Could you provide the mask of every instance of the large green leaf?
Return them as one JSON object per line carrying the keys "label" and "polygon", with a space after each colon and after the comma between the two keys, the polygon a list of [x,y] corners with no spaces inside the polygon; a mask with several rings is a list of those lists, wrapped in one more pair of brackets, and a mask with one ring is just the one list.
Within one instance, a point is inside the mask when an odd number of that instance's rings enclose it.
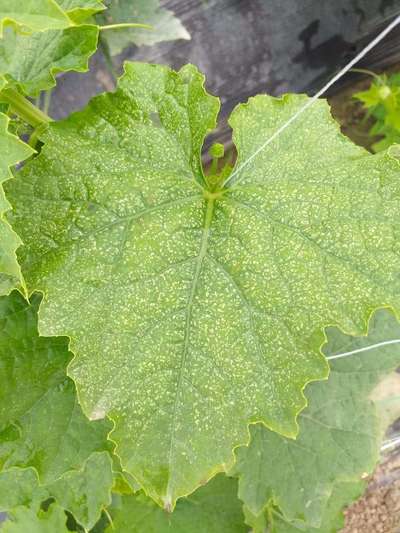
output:
{"label": "large green leaf", "polygon": [[47,511],[34,509],[27,507],[18,507],[12,510],[8,515],[7,521],[3,524],[1,529],[3,533],[70,533],[66,525],[67,518],[63,509],[55,503],[52,503]]}
{"label": "large green leaf", "polygon": [[123,51],[124,48],[131,44],[142,45],[152,45],[162,41],[169,41],[177,39],[190,39],[190,35],[177,17],[175,17],[172,11],[160,6],[160,0],[120,0],[117,2],[110,2],[109,7],[105,13],[100,15],[98,20],[107,24],[126,23],[141,23],[151,25],[151,30],[136,28],[110,30],[104,33],[103,37],[109,45],[111,54],[116,55]]}
{"label": "large green leaf", "polygon": [[37,95],[40,91],[56,86],[55,75],[59,72],[76,71],[83,72],[88,70],[88,59],[96,51],[99,31],[97,26],[91,25],[84,25],[61,30],[51,30],[34,33],[30,35],[16,33],[15,28],[6,28],[3,35],[3,39],[0,39],[0,71],[7,80],[18,85],[26,95]]}
{"label": "large green leaf", "polygon": [[[271,498],[278,506],[288,520],[302,519],[312,527],[319,527],[326,506],[336,482],[356,482],[367,473],[371,473],[377,463],[384,428],[380,424],[380,417],[373,403],[369,398],[373,390],[383,377],[393,371],[400,363],[400,344],[383,346],[374,350],[331,361],[331,371],[328,382],[311,384],[306,392],[309,401],[307,409],[299,416],[300,433],[296,440],[286,439],[258,424],[251,428],[251,442],[248,448],[240,448],[237,452],[238,461],[234,468],[239,477],[239,495],[253,514],[258,515]],[[323,351],[328,355],[350,351],[387,340],[400,338],[400,324],[388,310],[379,310],[372,316],[367,337],[350,337],[333,328],[327,330],[328,342]]]}
{"label": "large green leaf", "polygon": [[187,499],[179,501],[173,513],[167,513],[143,494],[122,496],[117,504],[110,509],[113,520],[113,524],[106,529],[107,533],[114,531],[121,533],[218,533],[244,533],[248,530],[244,523],[244,518],[241,507],[241,503],[237,498],[237,483],[223,475],[219,475],[205,486],[199,489]]}
{"label": "large green leaf", "polygon": [[[45,293],[40,315],[40,330],[43,335],[69,335],[75,357],[68,370],[77,384],[83,409],[92,420],[110,416],[116,424],[112,436],[123,465],[155,500],[170,509],[178,496],[186,495],[217,472],[233,464],[233,448],[249,441],[248,423],[261,421],[273,430],[293,438],[297,433],[296,414],[306,405],[302,389],[308,381],[326,377],[328,368],[320,353],[324,325],[335,324],[354,334],[364,332],[370,310],[382,304],[398,304],[400,264],[398,260],[399,162],[389,154],[372,156],[343,137],[323,101],[314,103],[294,130],[289,130],[236,173],[237,182],[221,191],[201,174],[200,151],[205,134],[215,125],[218,102],[203,91],[203,77],[190,65],[178,73],[156,65],[129,64],[116,93],[95,98],[86,110],[48,128],[42,152],[6,187],[15,208],[11,221],[27,245],[20,250],[23,268],[30,290],[39,289]],[[304,96],[289,96],[279,99],[261,95],[238,107],[231,118],[240,165],[265,139],[309,100]]]}
{"label": "large green leaf", "polygon": [[58,29],[65,28],[73,24],[65,13],[54,0],[0,0],[0,38],[2,35],[3,27],[7,25],[12,25],[26,33],[28,31],[41,31],[49,29]]}
{"label": "large green leaf", "polygon": [[[14,287],[23,287],[23,281],[20,268],[16,255],[16,249],[20,246],[21,242],[19,238],[5,219],[5,213],[11,208],[5,197],[3,189],[1,184],[11,177],[9,168],[27,158],[33,154],[33,150],[15,136],[8,132],[9,118],[0,112],[0,295],[8,294]],[[5,82],[0,75],[0,91]]]}
{"label": "large green leaf", "polygon": [[95,451],[108,450],[107,435],[111,425],[105,421],[90,422],[83,414],[77,401],[74,384],[65,374],[70,355],[67,348],[67,338],[46,338],[38,336],[37,327],[37,310],[40,298],[34,295],[31,306],[15,291],[9,296],[0,298],[0,381],[2,385],[0,393],[0,466],[3,471],[16,466],[23,468],[32,467],[38,472],[41,483],[50,483],[69,470],[80,469],[88,457]]}

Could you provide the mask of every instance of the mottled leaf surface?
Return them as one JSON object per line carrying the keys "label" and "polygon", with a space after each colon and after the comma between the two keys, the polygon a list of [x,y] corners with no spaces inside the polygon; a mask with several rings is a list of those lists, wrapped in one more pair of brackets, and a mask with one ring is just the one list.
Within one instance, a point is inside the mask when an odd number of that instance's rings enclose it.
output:
{"label": "mottled leaf surface", "polygon": [[[372,156],[343,137],[323,101],[315,103],[290,135],[286,129],[278,141],[237,172],[234,184],[221,190],[209,184],[201,172],[200,151],[205,134],[214,126],[219,103],[202,90],[203,77],[191,65],[176,73],[158,65],[129,64],[116,93],[95,98],[88,108],[63,122],[51,125],[44,137],[44,150],[6,187],[15,208],[11,221],[26,243],[20,254],[29,288],[45,292],[40,315],[40,332],[45,335],[69,335],[75,357],[68,370],[77,384],[83,409],[92,420],[109,415],[116,424],[112,434],[123,468],[135,476],[148,494],[166,507],[233,462],[232,448],[248,442],[248,422],[263,421],[270,429],[292,437],[298,432],[295,417],[305,404],[302,389],[307,382],[327,376],[327,366],[320,353],[324,326],[335,323],[352,334],[364,332],[370,309],[386,303],[397,307],[399,286],[399,161],[389,154]],[[289,96],[279,99],[261,95],[238,107],[231,118],[240,164],[308,100],[305,96]]]}
{"label": "mottled leaf surface", "polygon": [[2,533],[68,533],[69,531],[66,525],[67,516],[62,508],[56,503],[52,503],[47,511],[34,509],[27,507],[18,507],[12,510],[8,515],[8,519],[2,526]]}
{"label": "mottled leaf surface", "polygon": [[[251,428],[251,442],[249,448],[240,448],[237,452],[238,461],[234,468],[239,477],[239,496],[253,513],[258,515],[270,499],[274,500],[288,520],[298,519],[306,521],[310,526],[319,527],[326,506],[335,484],[340,481],[357,481],[366,473],[371,473],[377,463],[384,428],[380,424],[379,414],[369,397],[380,380],[393,371],[400,363],[400,344],[394,344],[330,361],[331,371],[328,382],[311,384],[306,390],[308,406],[299,417],[300,433],[296,440],[286,439],[258,424]],[[347,352],[387,340],[400,338],[400,325],[389,310],[378,310],[371,318],[368,337],[350,337],[333,328],[327,330],[328,342],[323,351],[328,355]]]}
{"label": "mottled leaf surface", "polygon": [[132,44],[139,45],[152,45],[164,41],[169,41],[179,39],[190,39],[190,35],[179,19],[175,16],[173,12],[160,6],[160,0],[120,0],[117,2],[111,2],[107,11],[97,19],[105,24],[128,23],[139,23],[151,25],[151,29],[132,28],[124,29],[109,30],[102,35],[108,44],[112,55],[116,55],[122,52],[124,48]]}
{"label": "mottled leaf surface", "polygon": [[26,95],[36,95],[42,90],[48,89],[56,85],[55,75],[59,72],[76,71],[83,72],[88,70],[88,59],[96,51],[99,31],[97,27],[92,25],[84,25],[61,30],[50,30],[26,35],[18,33],[11,27],[4,30],[3,37],[0,41],[0,70],[8,81],[18,85]]}
{"label": "mottled leaf surface", "polygon": [[[119,533],[205,533],[244,533],[249,530],[244,523],[244,518],[241,507],[241,503],[237,498],[237,484],[235,480],[219,474],[205,486],[200,488],[188,498],[179,501],[173,513],[167,513],[142,493],[135,495],[128,495],[120,497],[115,506],[110,509],[113,520],[114,530]],[[114,531],[111,525],[105,530],[109,533]]]}
{"label": "mottled leaf surface", "polygon": [[31,307],[16,291],[7,297],[0,298],[0,380],[2,384],[0,391],[0,467],[4,471],[16,466],[23,468],[32,467],[37,471],[41,483],[50,483],[69,470],[80,468],[93,451],[108,450],[107,435],[111,425],[105,421],[90,422],[83,414],[77,401],[74,384],[66,375],[66,366],[71,356],[67,348],[67,339],[39,337],[37,330],[37,310],[40,300],[37,295],[33,297]]}
{"label": "mottled leaf surface", "polygon": [[30,31],[41,31],[49,29],[56,29],[65,28],[73,24],[66,14],[54,0],[0,0],[0,38],[5,25],[12,25],[25,32]]}
{"label": "mottled leaf surface", "polygon": [[[23,287],[23,281],[20,268],[16,255],[16,250],[22,242],[5,219],[5,213],[11,208],[6,198],[1,184],[5,181],[11,178],[10,167],[15,165],[32,155],[33,151],[30,147],[21,141],[15,136],[8,132],[9,118],[0,111],[0,295],[8,294],[14,287]],[[5,82],[0,75],[0,89],[4,86]]]}

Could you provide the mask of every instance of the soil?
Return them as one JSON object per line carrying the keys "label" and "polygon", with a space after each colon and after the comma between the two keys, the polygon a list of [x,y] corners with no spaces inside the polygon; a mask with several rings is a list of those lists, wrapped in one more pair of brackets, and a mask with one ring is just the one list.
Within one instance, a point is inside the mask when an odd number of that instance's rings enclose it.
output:
{"label": "soil", "polygon": [[375,473],[371,478],[366,491],[363,497],[348,508],[345,513],[346,525],[341,533],[400,533],[400,451],[392,454],[380,464]]}

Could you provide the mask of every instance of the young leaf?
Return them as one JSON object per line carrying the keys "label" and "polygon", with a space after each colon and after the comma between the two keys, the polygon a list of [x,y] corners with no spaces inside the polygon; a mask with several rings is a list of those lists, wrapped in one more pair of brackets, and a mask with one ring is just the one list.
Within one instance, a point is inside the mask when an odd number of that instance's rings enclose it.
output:
{"label": "young leaf", "polygon": [[189,34],[179,19],[175,17],[172,11],[160,6],[160,0],[121,0],[117,2],[111,2],[109,7],[106,12],[98,17],[98,21],[104,22],[104,24],[135,23],[141,23],[150,25],[152,29],[146,29],[134,28],[109,30],[102,35],[110,49],[111,55],[116,55],[122,52],[122,50],[131,44],[142,45],[152,45],[162,41],[169,41],[179,39],[191,39]]}
{"label": "young leaf", "polygon": [[17,84],[26,95],[36,96],[40,91],[56,86],[55,74],[72,70],[80,72],[88,71],[88,58],[96,51],[99,31],[97,26],[91,25],[83,25],[62,30],[50,30],[36,33],[29,35],[17,33],[14,28],[6,28],[3,35],[3,39],[0,39],[0,71],[5,76],[7,80]]}
{"label": "young leaf", "polygon": [[[8,132],[9,118],[0,112],[0,220],[0,295],[8,294],[14,287],[23,287],[24,285],[19,264],[16,255],[16,249],[20,246],[21,242],[19,238],[5,219],[5,213],[11,208],[6,198],[1,184],[11,177],[9,168],[32,155],[34,151],[30,147]],[[5,82],[0,75],[0,91]]]}
{"label": "young leaf", "polygon": [[2,526],[2,533],[69,533],[66,523],[67,519],[65,512],[57,503],[52,503],[47,511],[33,509],[26,507],[18,507],[12,510],[8,515],[8,519]]}
{"label": "young leaf", "polygon": [[111,458],[107,452],[93,453],[85,463],[82,471],[69,471],[52,484],[46,487],[50,495],[55,498],[60,505],[71,513],[79,524],[87,530],[91,529],[96,523],[99,520],[102,510],[110,505],[111,501],[111,490],[113,483],[113,476],[111,466]]}
{"label": "young leaf", "polygon": [[115,530],[119,533],[165,533],[169,532],[178,533],[245,533],[248,529],[245,525],[240,502],[237,498],[237,485],[235,481],[223,475],[218,475],[205,486],[199,489],[187,499],[179,501],[173,513],[167,513],[161,509],[152,501],[143,494],[122,496],[118,504],[110,508],[114,524],[106,529],[107,533],[111,533]]}
{"label": "young leaf", "polygon": [[65,369],[71,355],[67,348],[67,338],[47,338],[37,335],[37,310],[40,300],[39,296],[33,296],[31,307],[16,290],[9,296],[0,298],[0,380],[2,384],[0,391],[0,464],[2,470],[7,470],[15,466],[23,468],[32,467],[36,470],[42,483],[50,483],[69,470],[81,468],[85,460],[95,451],[108,450],[107,436],[110,426],[106,421],[91,422],[83,415],[77,401],[73,382],[65,376]]}
{"label": "young leaf", "polygon": [[[386,345],[377,349],[330,361],[331,372],[327,383],[314,383],[307,388],[308,408],[299,415],[300,433],[296,440],[286,439],[258,424],[251,428],[251,442],[248,448],[237,449],[237,463],[233,469],[239,477],[239,496],[254,515],[260,514],[269,500],[273,500],[289,521],[296,519],[303,520],[311,527],[320,527],[324,511],[335,484],[341,481],[357,482],[364,475],[373,471],[377,462],[384,428],[380,424],[380,417],[370,397],[373,390],[380,381],[400,364],[400,345]],[[393,314],[386,310],[379,310],[371,318],[367,337],[349,337],[333,327],[327,330],[328,343],[323,351],[328,355],[350,351],[391,339],[400,338],[400,326]]]}
{"label": "young leaf", "polygon": [[0,38],[2,35],[4,26],[11,25],[25,33],[29,31],[42,31],[50,29],[61,29],[72,25],[72,22],[56,2],[55,0],[19,0],[15,1],[5,0],[0,0]]}
{"label": "young leaf", "polygon": [[92,420],[109,415],[116,424],[112,434],[123,468],[135,476],[148,494],[167,508],[217,472],[233,465],[232,448],[248,442],[248,423],[259,421],[290,438],[297,434],[296,415],[305,405],[302,388],[310,381],[326,377],[328,368],[320,353],[324,325],[335,324],[354,334],[363,333],[370,310],[382,304],[397,306],[400,281],[398,256],[399,162],[389,154],[371,155],[342,136],[324,101],[316,102],[298,123],[241,167],[262,143],[308,101],[305,96],[257,97],[236,109],[231,118],[239,157],[234,179],[225,187],[209,184],[201,171],[200,151],[204,136],[215,124],[218,102],[203,90],[203,77],[190,65],[177,72],[155,65],[129,64],[116,93],[95,98],[87,109],[47,129],[43,151],[6,186],[15,209],[11,220],[27,245],[20,252],[29,288],[45,292],[39,327],[43,335],[69,335],[75,357],[68,370],[77,384],[83,409]]}

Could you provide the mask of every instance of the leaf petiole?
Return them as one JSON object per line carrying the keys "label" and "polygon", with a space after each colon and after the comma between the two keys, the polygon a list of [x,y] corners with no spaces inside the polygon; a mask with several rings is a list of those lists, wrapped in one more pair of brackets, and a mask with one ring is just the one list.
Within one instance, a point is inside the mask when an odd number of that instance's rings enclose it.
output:
{"label": "leaf petiole", "polygon": [[139,28],[152,30],[153,26],[147,24],[137,23],[116,23],[118,24],[113,24],[101,26],[99,26],[99,31],[110,30],[122,29],[131,28]]}
{"label": "leaf petiole", "polygon": [[43,124],[47,124],[52,121],[52,119],[27,99],[15,90],[10,88],[7,88],[0,91],[0,101],[4,102],[10,105],[10,111],[20,117],[21,119],[35,128]]}

